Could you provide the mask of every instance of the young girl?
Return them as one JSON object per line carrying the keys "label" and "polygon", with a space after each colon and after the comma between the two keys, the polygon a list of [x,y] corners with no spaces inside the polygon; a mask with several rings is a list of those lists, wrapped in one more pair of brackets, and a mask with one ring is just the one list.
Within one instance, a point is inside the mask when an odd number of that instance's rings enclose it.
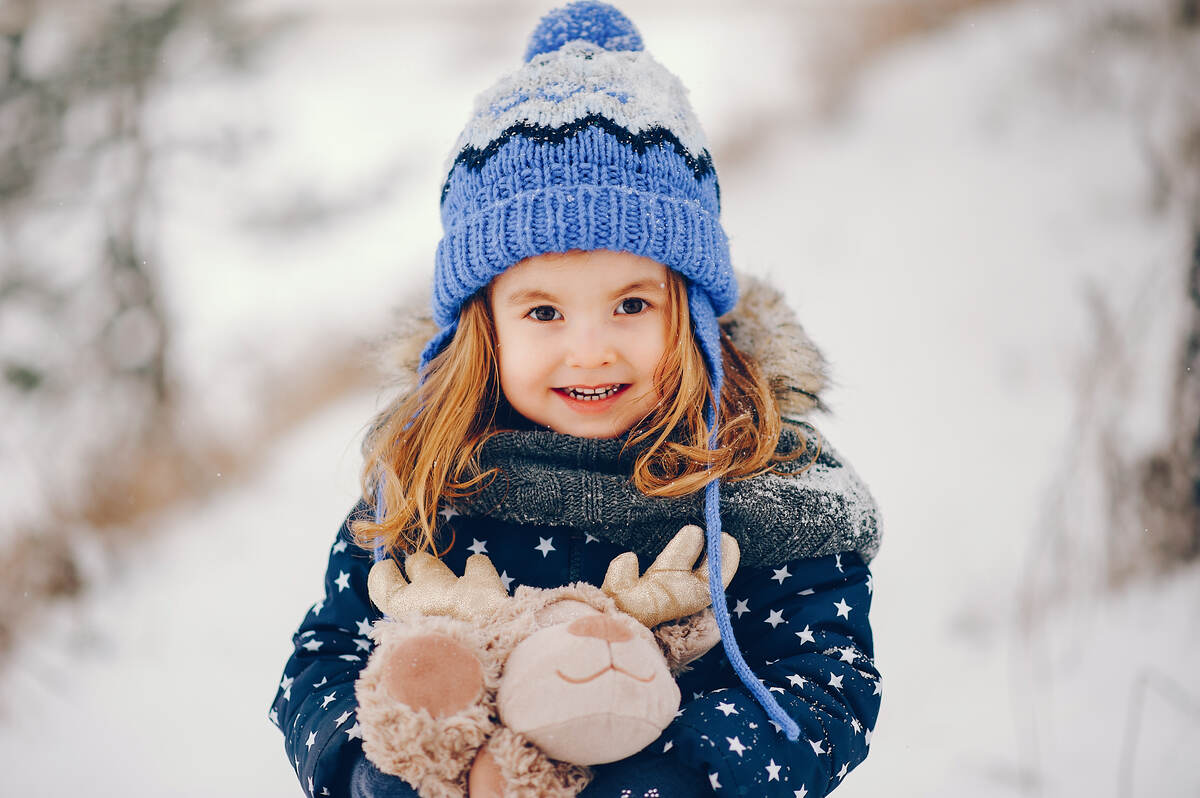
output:
{"label": "young girl", "polygon": [[[662,736],[634,757],[596,768],[582,796],[822,796],[866,756],[881,699],[868,616],[872,587],[867,564],[879,546],[875,505],[856,475],[800,416],[818,405],[824,364],[776,292],[744,278],[742,303],[720,220],[714,167],[681,83],[646,53],[636,28],[616,10],[599,2],[578,2],[545,16],[531,37],[524,64],[483,95],[457,146],[441,195],[444,237],[437,249],[431,334],[417,364],[417,379],[379,418],[365,441],[364,498],[347,517],[330,554],[325,597],[304,616],[271,712],[307,795],[415,796],[406,782],[378,771],[363,755],[353,686],[373,646],[366,635],[380,614],[366,595],[371,559],[428,550],[460,575],[470,553],[490,556],[506,587],[601,583],[608,562],[630,549],[648,564],[680,528],[692,522],[705,527],[712,607],[723,639],[678,679],[684,704]],[[719,584],[721,531],[739,541],[742,563],[726,592]]]}

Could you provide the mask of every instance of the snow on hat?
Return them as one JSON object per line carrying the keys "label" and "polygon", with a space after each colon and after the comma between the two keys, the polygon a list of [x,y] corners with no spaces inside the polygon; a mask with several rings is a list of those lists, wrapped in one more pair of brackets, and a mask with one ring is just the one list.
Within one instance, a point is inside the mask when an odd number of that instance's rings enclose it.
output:
{"label": "snow on hat", "polygon": [[[444,234],[437,248],[432,308],[439,331],[421,353],[421,373],[454,336],[462,304],[499,274],[524,259],[546,253],[603,249],[628,252],[654,260],[685,276],[694,335],[708,365],[712,400],[705,409],[712,449],[717,446],[717,407],[724,379],[717,317],[734,308],[738,294],[727,239],[719,220],[719,185],[705,137],[680,81],[644,50],[640,33],[622,13],[606,3],[583,0],[550,12],[539,22],[528,43],[524,64],[477,97],[473,114],[454,147],[440,199]],[[799,730],[746,664],[734,638],[720,575],[721,527],[717,479],[706,485],[705,506],[709,587],[726,654],[744,684],[793,741]]]}

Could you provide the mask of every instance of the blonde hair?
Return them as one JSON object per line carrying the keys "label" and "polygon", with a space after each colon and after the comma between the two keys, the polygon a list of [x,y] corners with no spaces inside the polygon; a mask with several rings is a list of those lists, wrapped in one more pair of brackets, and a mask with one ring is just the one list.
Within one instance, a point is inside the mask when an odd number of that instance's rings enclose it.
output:
{"label": "blonde hair", "polygon": [[[464,304],[453,339],[427,366],[417,387],[399,396],[377,418],[364,443],[363,495],[373,505],[380,490],[384,508],[381,521],[357,519],[351,528],[361,545],[410,552],[423,549],[441,557],[435,541],[438,504],[474,494],[498,474],[497,468],[481,471],[477,457],[487,440],[507,427],[496,411],[505,404],[495,355],[496,335],[486,291],[479,292]],[[667,397],[631,429],[625,447],[647,444],[635,461],[631,480],[638,490],[649,496],[676,497],[696,493],[714,478],[732,482],[771,471],[776,464],[798,458],[808,448],[803,440],[793,451],[777,453],[782,421],[773,392],[754,360],[738,350],[722,330],[720,340],[724,379],[719,410],[717,448],[709,449],[709,429],[703,413],[711,397],[708,366],[691,330],[685,279],[669,270],[667,313],[669,345],[654,375],[658,396]]]}

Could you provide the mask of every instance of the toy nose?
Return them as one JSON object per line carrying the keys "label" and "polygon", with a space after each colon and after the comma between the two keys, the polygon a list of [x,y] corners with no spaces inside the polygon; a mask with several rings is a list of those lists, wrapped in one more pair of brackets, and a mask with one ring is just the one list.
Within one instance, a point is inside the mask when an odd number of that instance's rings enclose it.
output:
{"label": "toy nose", "polygon": [[618,621],[603,615],[595,615],[577,619],[569,625],[567,630],[571,635],[600,639],[610,643],[617,642],[624,642],[632,639],[632,633],[625,625]]}

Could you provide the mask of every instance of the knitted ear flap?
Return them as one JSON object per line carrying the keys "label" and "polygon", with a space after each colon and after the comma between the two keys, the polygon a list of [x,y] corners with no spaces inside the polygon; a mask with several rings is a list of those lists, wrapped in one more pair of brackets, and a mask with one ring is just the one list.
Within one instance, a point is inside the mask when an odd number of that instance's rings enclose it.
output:
{"label": "knitted ear flap", "polygon": [[[788,739],[794,741],[799,738],[799,727],[762,684],[747,664],[737,643],[732,628],[724,588],[721,582],[721,534],[719,480],[713,479],[705,487],[705,521],[709,584],[712,607],[727,658],[745,687],[752,693],[771,719],[782,727]],[[710,399],[704,415],[710,431],[709,450],[718,449],[718,411],[724,376],[717,317],[706,293],[689,283],[689,312],[692,318],[694,334],[705,357],[709,369]]]}
{"label": "knitted ear flap", "polygon": [[[373,511],[375,524],[382,524],[385,513],[385,501],[383,483],[382,477],[376,480],[375,498]],[[374,562],[380,562],[386,558],[386,552],[381,538],[377,538],[373,550],[373,558]]]}

